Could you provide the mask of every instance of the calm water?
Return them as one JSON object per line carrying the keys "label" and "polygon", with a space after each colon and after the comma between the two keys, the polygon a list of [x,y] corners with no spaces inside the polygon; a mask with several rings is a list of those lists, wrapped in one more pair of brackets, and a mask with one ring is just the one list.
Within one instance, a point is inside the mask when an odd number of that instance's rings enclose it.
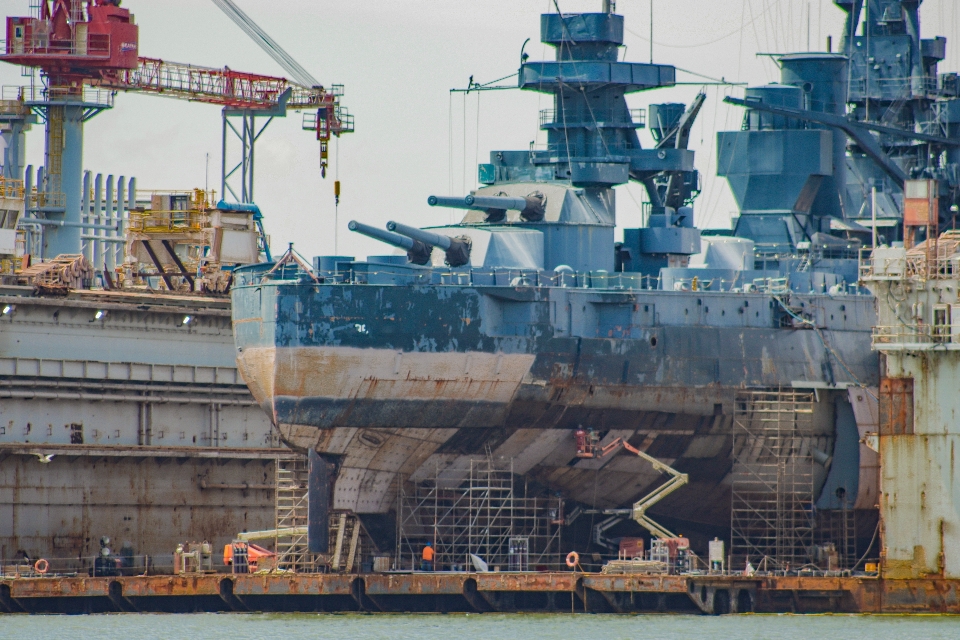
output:
{"label": "calm water", "polygon": [[165,639],[214,640],[293,640],[301,638],[315,640],[394,639],[431,640],[572,640],[668,640],[693,638],[697,640],[729,639],[738,640],[935,640],[960,638],[960,617],[826,616],[755,615],[716,617],[667,616],[537,615],[330,615],[195,614],[190,615],[14,616],[0,616],[0,639],[139,640]]}

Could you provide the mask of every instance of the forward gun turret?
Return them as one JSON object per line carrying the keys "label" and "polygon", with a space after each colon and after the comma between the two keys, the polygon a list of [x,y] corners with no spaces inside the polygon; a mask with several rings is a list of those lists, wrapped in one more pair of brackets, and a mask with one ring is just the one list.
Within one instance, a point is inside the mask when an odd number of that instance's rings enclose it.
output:
{"label": "forward gun turret", "polygon": [[535,222],[542,220],[545,214],[545,198],[542,193],[536,192],[525,197],[469,195],[463,198],[438,196],[429,196],[428,205],[473,210],[481,210],[487,213],[487,222],[501,222],[506,219],[506,210],[516,210],[521,212],[521,218],[526,221]]}
{"label": "forward gun turret", "polygon": [[391,221],[387,225],[387,229],[429,246],[438,247],[446,253],[446,264],[452,267],[459,267],[469,264],[472,247],[472,240],[466,236],[460,236],[456,238],[423,230]]}
{"label": "forward gun turret", "polygon": [[348,225],[349,230],[356,232],[399,248],[405,250],[408,258],[412,263],[423,266],[429,263],[432,251],[431,246],[413,238],[380,229],[352,220]]}

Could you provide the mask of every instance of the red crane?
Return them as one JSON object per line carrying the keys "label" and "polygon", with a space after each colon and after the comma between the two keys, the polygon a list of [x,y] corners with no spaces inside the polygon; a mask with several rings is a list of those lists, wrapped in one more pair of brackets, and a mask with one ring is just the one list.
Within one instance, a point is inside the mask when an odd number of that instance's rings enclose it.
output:
{"label": "red crane", "polygon": [[307,119],[321,144],[321,168],[325,171],[328,159],[327,146],[332,137],[353,131],[353,117],[339,104],[342,86],[336,85],[329,91],[321,86],[303,87],[284,78],[235,71],[228,68],[216,69],[138,56],[138,26],[129,10],[121,7],[119,0],[39,0],[36,15],[31,17],[7,17],[6,52],[0,55],[0,60],[23,66],[39,68],[48,77],[48,93],[82,95],[84,85],[119,91],[135,91],[218,105],[234,110],[256,111],[297,110],[316,110],[316,116]]}

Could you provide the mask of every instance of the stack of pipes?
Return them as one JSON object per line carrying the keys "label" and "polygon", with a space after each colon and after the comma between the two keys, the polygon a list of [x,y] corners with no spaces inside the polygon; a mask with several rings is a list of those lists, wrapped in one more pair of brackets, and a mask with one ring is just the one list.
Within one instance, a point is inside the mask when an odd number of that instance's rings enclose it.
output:
{"label": "stack of pipes", "polygon": [[83,181],[82,213],[84,222],[90,225],[84,229],[82,238],[84,254],[97,271],[113,272],[123,261],[124,238],[129,218],[129,211],[136,207],[136,179],[121,176],[116,181],[113,175],[107,175],[104,188],[104,176],[98,173],[93,179],[93,186],[91,190],[91,172],[85,171]]}

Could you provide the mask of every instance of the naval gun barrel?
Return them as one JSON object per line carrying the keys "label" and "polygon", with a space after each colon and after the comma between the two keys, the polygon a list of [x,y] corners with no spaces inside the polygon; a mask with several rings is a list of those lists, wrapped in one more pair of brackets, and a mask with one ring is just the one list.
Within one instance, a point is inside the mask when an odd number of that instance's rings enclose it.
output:
{"label": "naval gun barrel", "polygon": [[460,267],[469,263],[472,246],[472,242],[468,236],[461,236],[454,238],[448,236],[427,231],[392,221],[387,224],[388,230],[428,245],[439,248],[446,253],[446,263],[452,267]]}
{"label": "naval gun barrel", "polygon": [[355,221],[351,221],[348,225],[349,230],[386,243],[391,245],[408,251],[413,248],[415,241],[409,237],[387,231]]}
{"label": "naval gun barrel", "polygon": [[429,263],[432,251],[430,246],[420,241],[404,235],[393,233],[352,220],[348,225],[349,230],[375,239],[399,248],[405,250],[408,258],[412,263],[423,266]]}
{"label": "naval gun barrel", "polygon": [[405,225],[401,223],[391,221],[386,224],[388,230],[441,249],[445,251],[452,247],[453,239],[448,236],[434,233]]}
{"label": "naval gun barrel", "polygon": [[463,209],[486,211],[488,215],[487,222],[498,222],[504,220],[508,210],[521,211],[521,218],[528,221],[538,221],[544,218],[544,196],[538,192],[525,197],[472,195],[468,195],[463,198],[438,196],[430,196],[427,203],[431,206],[440,206]]}

